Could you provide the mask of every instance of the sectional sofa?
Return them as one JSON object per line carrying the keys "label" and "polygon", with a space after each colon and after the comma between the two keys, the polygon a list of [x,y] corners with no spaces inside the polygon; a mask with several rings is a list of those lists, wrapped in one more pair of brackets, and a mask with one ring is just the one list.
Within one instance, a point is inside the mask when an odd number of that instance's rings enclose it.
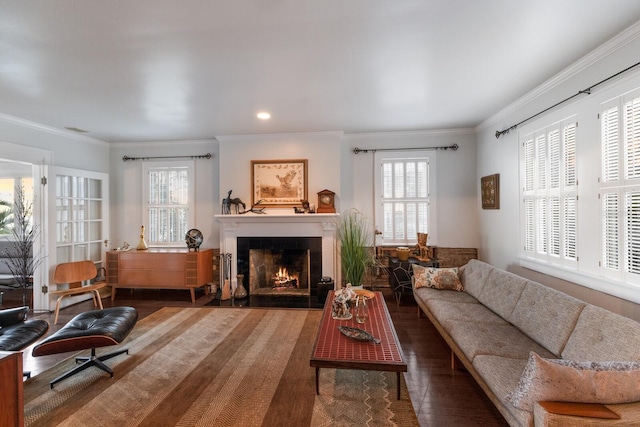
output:
{"label": "sectional sofa", "polygon": [[[640,362],[640,323],[584,302],[563,293],[477,260],[471,260],[456,273],[462,287],[444,286],[450,289],[439,289],[424,281],[424,270],[414,269],[413,291],[421,313],[425,314],[452,349],[452,364],[460,362],[475,379],[511,426],[579,426],[600,425],[623,426],[640,425],[639,380]],[[535,396],[545,396],[547,386],[552,387],[549,400],[589,402],[591,394],[614,393],[615,397],[597,396],[599,404],[622,401],[631,403],[609,404],[603,409],[610,409],[621,418],[616,420],[552,413],[535,400]],[[572,369],[569,375],[595,375],[595,381],[581,389],[580,381],[562,378],[544,378],[545,371],[539,366],[541,362],[559,369]],[[533,400],[529,408],[523,408],[519,393],[533,391],[542,393],[528,397]],[[616,374],[623,375],[628,383],[623,386]],[[574,395],[562,390],[572,384]],[[583,370],[585,365],[597,365],[593,370]],[[607,368],[611,361],[620,362],[613,368]],[[588,405],[575,405],[579,409]],[[576,366],[565,368],[564,364]]]}

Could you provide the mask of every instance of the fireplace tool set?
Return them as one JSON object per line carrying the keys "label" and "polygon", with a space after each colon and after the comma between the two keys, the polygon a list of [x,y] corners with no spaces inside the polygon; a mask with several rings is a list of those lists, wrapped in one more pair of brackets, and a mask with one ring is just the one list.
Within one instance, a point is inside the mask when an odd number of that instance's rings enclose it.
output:
{"label": "fireplace tool set", "polygon": [[220,275],[221,295],[220,300],[224,301],[231,298],[231,285],[230,281],[231,275],[231,267],[232,253],[220,253]]}

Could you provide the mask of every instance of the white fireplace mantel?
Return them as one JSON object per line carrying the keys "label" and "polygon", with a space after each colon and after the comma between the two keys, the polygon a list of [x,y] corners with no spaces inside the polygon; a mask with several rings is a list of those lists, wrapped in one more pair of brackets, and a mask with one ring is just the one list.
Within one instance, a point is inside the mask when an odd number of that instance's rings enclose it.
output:
{"label": "white fireplace mantel", "polygon": [[340,214],[264,214],[246,213],[248,214],[215,215],[215,219],[221,224],[220,237],[220,253],[232,253],[231,274],[232,282],[237,273],[237,237],[322,237],[322,276],[330,276],[336,284],[341,283],[340,262],[338,255],[338,241],[337,230]]}

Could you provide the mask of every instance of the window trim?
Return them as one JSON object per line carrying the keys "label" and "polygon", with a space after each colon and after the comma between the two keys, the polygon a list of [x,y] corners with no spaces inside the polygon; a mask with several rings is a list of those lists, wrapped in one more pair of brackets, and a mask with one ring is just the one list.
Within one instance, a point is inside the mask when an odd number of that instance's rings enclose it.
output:
{"label": "window trim", "polygon": [[[195,221],[195,162],[192,160],[180,160],[178,161],[146,161],[142,163],[142,177],[144,204],[142,214],[142,223],[148,231],[150,226],[149,221],[150,199],[149,176],[149,172],[154,169],[163,168],[187,168],[188,189],[187,218],[187,229],[194,227]],[[184,240],[178,240],[174,242],[152,242],[147,238],[147,242],[150,247],[169,248],[184,247]]]}
{"label": "window trim", "polygon": [[[375,152],[374,157],[374,194],[375,200],[374,205],[374,222],[376,229],[382,231],[384,223],[382,196],[383,192],[382,183],[382,161],[392,159],[405,160],[425,158],[428,159],[428,170],[427,223],[428,245],[433,246],[437,245],[437,238],[436,195],[436,171],[437,157],[435,151],[425,150],[399,150],[395,151]],[[412,238],[408,237],[401,242],[385,242],[380,235],[376,235],[376,245],[383,246],[404,246],[417,244],[417,235]]]}
{"label": "window trim", "polygon": [[[520,134],[519,138],[520,192],[520,212],[519,221],[520,235],[519,256],[525,258],[562,266],[567,269],[578,270],[578,210],[577,159],[578,121],[576,115],[571,115],[561,120],[557,120],[542,126],[537,126],[535,130]],[[572,141],[574,162],[573,173],[569,175],[567,145],[567,140]],[[567,202],[573,200],[573,224],[567,221]],[[568,225],[573,225],[573,240],[567,238]],[[573,139],[566,139],[566,130],[573,128]],[[538,225],[542,214],[545,218],[543,226]],[[553,202],[557,202],[557,211],[551,209]],[[574,257],[566,255],[572,247]],[[536,157],[544,156],[544,160],[536,162]],[[568,175],[572,177],[572,183],[566,183]],[[553,218],[561,219],[554,226]],[[557,248],[558,254],[554,253],[553,248]],[[557,138],[550,138],[557,134]]]}

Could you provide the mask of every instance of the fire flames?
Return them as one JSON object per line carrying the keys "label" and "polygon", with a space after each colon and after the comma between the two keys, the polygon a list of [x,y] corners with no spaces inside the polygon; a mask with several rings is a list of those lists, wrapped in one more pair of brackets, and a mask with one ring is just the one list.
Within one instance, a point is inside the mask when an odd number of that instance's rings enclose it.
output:
{"label": "fire flames", "polygon": [[299,275],[293,274],[295,275],[290,275],[286,268],[280,267],[273,277],[274,288],[289,288],[294,287],[299,288]]}

